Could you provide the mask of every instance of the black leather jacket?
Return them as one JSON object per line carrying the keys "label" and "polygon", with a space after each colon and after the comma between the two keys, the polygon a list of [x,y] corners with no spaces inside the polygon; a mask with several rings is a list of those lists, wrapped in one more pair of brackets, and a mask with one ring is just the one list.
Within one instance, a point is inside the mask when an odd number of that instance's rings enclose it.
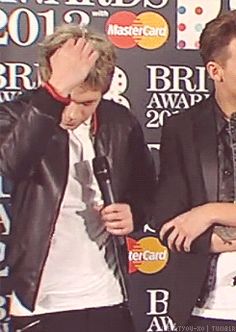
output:
{"label": "black leather jacket", "polygon": [[[42,271],[49,250],[51,237],[53,233],[63,195],[67,181],[69,159],[68,154],[68,135],[67,131],[59,127],[60,120],[64,105],[51,97],[42,87],[34,91],[24,94],[14,101],[0,105],[0,166],[1,174],[11,179],[13,183],[12,200],[12,223],[10,244],[8,250],[7,259],[10,269],[12,287],[25,306],[33,310]],[[148,206],[153,196],[156,181],[154,163],[145,144],[141,128],[136,119],[126,108],[111,101],[102,100],[97,110],[98,128],[94,141],[96,155],[106,155],[110,163],[112,184],[117,202],[125,202],[131,205],[136,227],[145,223],[148,212]]]}

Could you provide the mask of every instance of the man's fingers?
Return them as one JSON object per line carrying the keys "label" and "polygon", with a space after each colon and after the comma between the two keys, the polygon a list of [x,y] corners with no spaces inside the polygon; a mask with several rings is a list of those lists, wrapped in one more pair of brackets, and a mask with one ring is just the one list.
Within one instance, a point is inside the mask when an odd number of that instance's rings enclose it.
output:
{"label": "man's fingers", "polygon": [[114,222],[116,221],[128,219],[130,216],[130,214],[126,212],[122,211],[123,212],[115,212],[107,213],[103,215],[102,216],[102,220],[105,222],[110,222],[114,221]]}
{"label": "man's fingers", "polygon": [[74,45],[75,45],[75,39],[73,38],[71,38],[67,40],[58,50],[65,48],[70,47]]}
{"label": "man's fingers", "polygon": [[120,229],[124,228],[124,227],[121,221],[107,221],[109,222],[105,222],[105,227],[108,229]]}
{"label": "man's fingers", "polygon": [[87,41],[83,38],[79,38],[76,43],[75,45],[77,49],[77,51],[80,51],[80,54],[82,58],[90,59],[89,60],[92,65],[93,64],[94,64],[99,56],[99,53],[95,50],[93,45],[91,42]]}
{"label": "man's fingers", "polygon": [[107,230],[110,234],[118,236],[123,236],[128,235],[131,231],[127,229],[113,229],[107,228]]}
{"label": "man's fingers", "polygon": [[110,224],[105,224],[106,230],[110,233],[114,235],[126,235],[132,232],[133,230],[133,226],[129,224],[130,225],[123,225],[119,224],[119,223],[115,225],[115,228],[113,222],[110,226]]}
{"label": "man's fingers", "polygon": [[123,220],[119,221],[111,221],[105,222],[105,226],[108,228],[116,229],[131,228],[131,224],[130,224],[129,220]]}
{"label": "man's fingers", "polygon": [[191,248],[192,240],[190,237],[186,237],[184,243],[183,244],[183,248],[185,252],[190,252]]}
{"label": "man's fingers", "polygon": [[178,252],[179,250],[179,252],[183,250],[183,243],[185,239],[185,235],[184,235],[180,233],[179,233],[175,241],[175,247]]}
{"label": "man's fingers", "polygon": [[168,237],[167,241],[168,247],[170,250],[175,251],[176,249],[175,245],[175,241],[178,235],[178,231],[175,227]]}
{"label": "man's fingers", "polygon": [[79,37],[75,43],[76,48],[77,46],[77,49],[83,49],[86,44],[87,43],[88,43],[85,38],[81,37],[80,39]]}
{"label": "man's fingers", "polygon": [[[132,216],[131,211],[129,206],[125,204],[121,204],[116,203],[109,205],[105,207],[104,208],[101,212],[102,219],[103,217],[111,216],[116,218],[114,219],[117,219],[124,218],[128,216]],[[110,217],[109,218],[110,221]]]}
{"label": "man's fingers", "polygon": [[162,227],[159,234],[161,240],[163,240],[166,234],[174,225],[173,221],[169,221],[171,222],[168,222],[162,226]]}
{"label": "man's fingers", "polygon": [[105,213],[114,212],[112,211],[116,211],[129,210],[130,212],[130,208],[129,205],[120,203],[114,203],[109,205],[105,207],[104,206],[103,212]]}
{"label": "man's fingers", "polygon": [[72,38],[67,40],[62,46],[59,50],[63,50],[68,51],[68,48],[70,51],[74,51],[82,58],[90,58],[88,57],[96,58],[96,60],[99,55],[98,52],[95,50],[94,49],[93,44],[82,37],[83,38],[79,38],[76,40]]}
{"label": "man's fingers", "polygon": [[104,207],[101,212],[101,218],[104,222],[106,228],[109,233],[116,235],[126,235],[133,231],[133,222],[131,210],[129,205],[120,203],[109,204],[111,205]]}
{"label": "man's fingers", "polygon": [[96,51],[92,51],[90,55],[89,56],[90,65],[94,65],[99,57],[99,53]]}
{"label": "man's fingers", "polygon": [[85,42],[85,44],[83,46],[81,54],[82,52],[82,56],[84,56],[88,57],[94,50],[93,45],[89,42]]}

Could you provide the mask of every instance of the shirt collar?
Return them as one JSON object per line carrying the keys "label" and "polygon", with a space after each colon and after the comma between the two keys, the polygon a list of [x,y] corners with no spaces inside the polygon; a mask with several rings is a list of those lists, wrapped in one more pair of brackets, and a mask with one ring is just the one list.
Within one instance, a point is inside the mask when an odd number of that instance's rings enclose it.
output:
{"label": "shirt collar", "polygon": [[229,119],[226,118],[223,112],[217,103],[216,101],[215,104],[214,108],[216,123],[217,131],[217,135],[220,135],[222,131],[226,129],[228,125]]}
{"label": "shirt collar", "polygon": [[91,125],[91,121],[92,117],[89,117],[87,120],[82,123],[76,128],[73,130],[72,131],[74,135],[78,137],[82,135],[87,135],[90,131]]}

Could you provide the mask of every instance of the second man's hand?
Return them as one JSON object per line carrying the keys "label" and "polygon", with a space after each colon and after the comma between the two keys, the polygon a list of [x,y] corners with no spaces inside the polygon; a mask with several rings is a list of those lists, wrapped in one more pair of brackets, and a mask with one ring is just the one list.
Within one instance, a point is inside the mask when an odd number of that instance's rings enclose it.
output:
{"label": "second man's hand", "polygon": [[211,210],[209,208],[210,204],[204,204],[206,205],[199,206],[192,209],[191,210],[176,217],[171,220],[163,225],[160,231],[160,237],[162,241],[166,236],[167,243],[170,250],[175,251],[181,251],[190,252],[192,242],[208,229],[212,224]]}

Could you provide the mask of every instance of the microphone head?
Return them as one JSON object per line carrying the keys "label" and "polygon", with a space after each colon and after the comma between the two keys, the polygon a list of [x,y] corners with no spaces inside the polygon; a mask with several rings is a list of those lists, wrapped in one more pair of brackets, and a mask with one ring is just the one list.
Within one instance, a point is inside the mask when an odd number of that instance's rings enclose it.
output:
{"label": "microphone head", "polygon": [[98,180],[105,181],[110,179],[110,173],[109,164],[107,158],[104,156],[98,156],[100,157],[95,157],[92,161],[94,172],[95,176]]}

